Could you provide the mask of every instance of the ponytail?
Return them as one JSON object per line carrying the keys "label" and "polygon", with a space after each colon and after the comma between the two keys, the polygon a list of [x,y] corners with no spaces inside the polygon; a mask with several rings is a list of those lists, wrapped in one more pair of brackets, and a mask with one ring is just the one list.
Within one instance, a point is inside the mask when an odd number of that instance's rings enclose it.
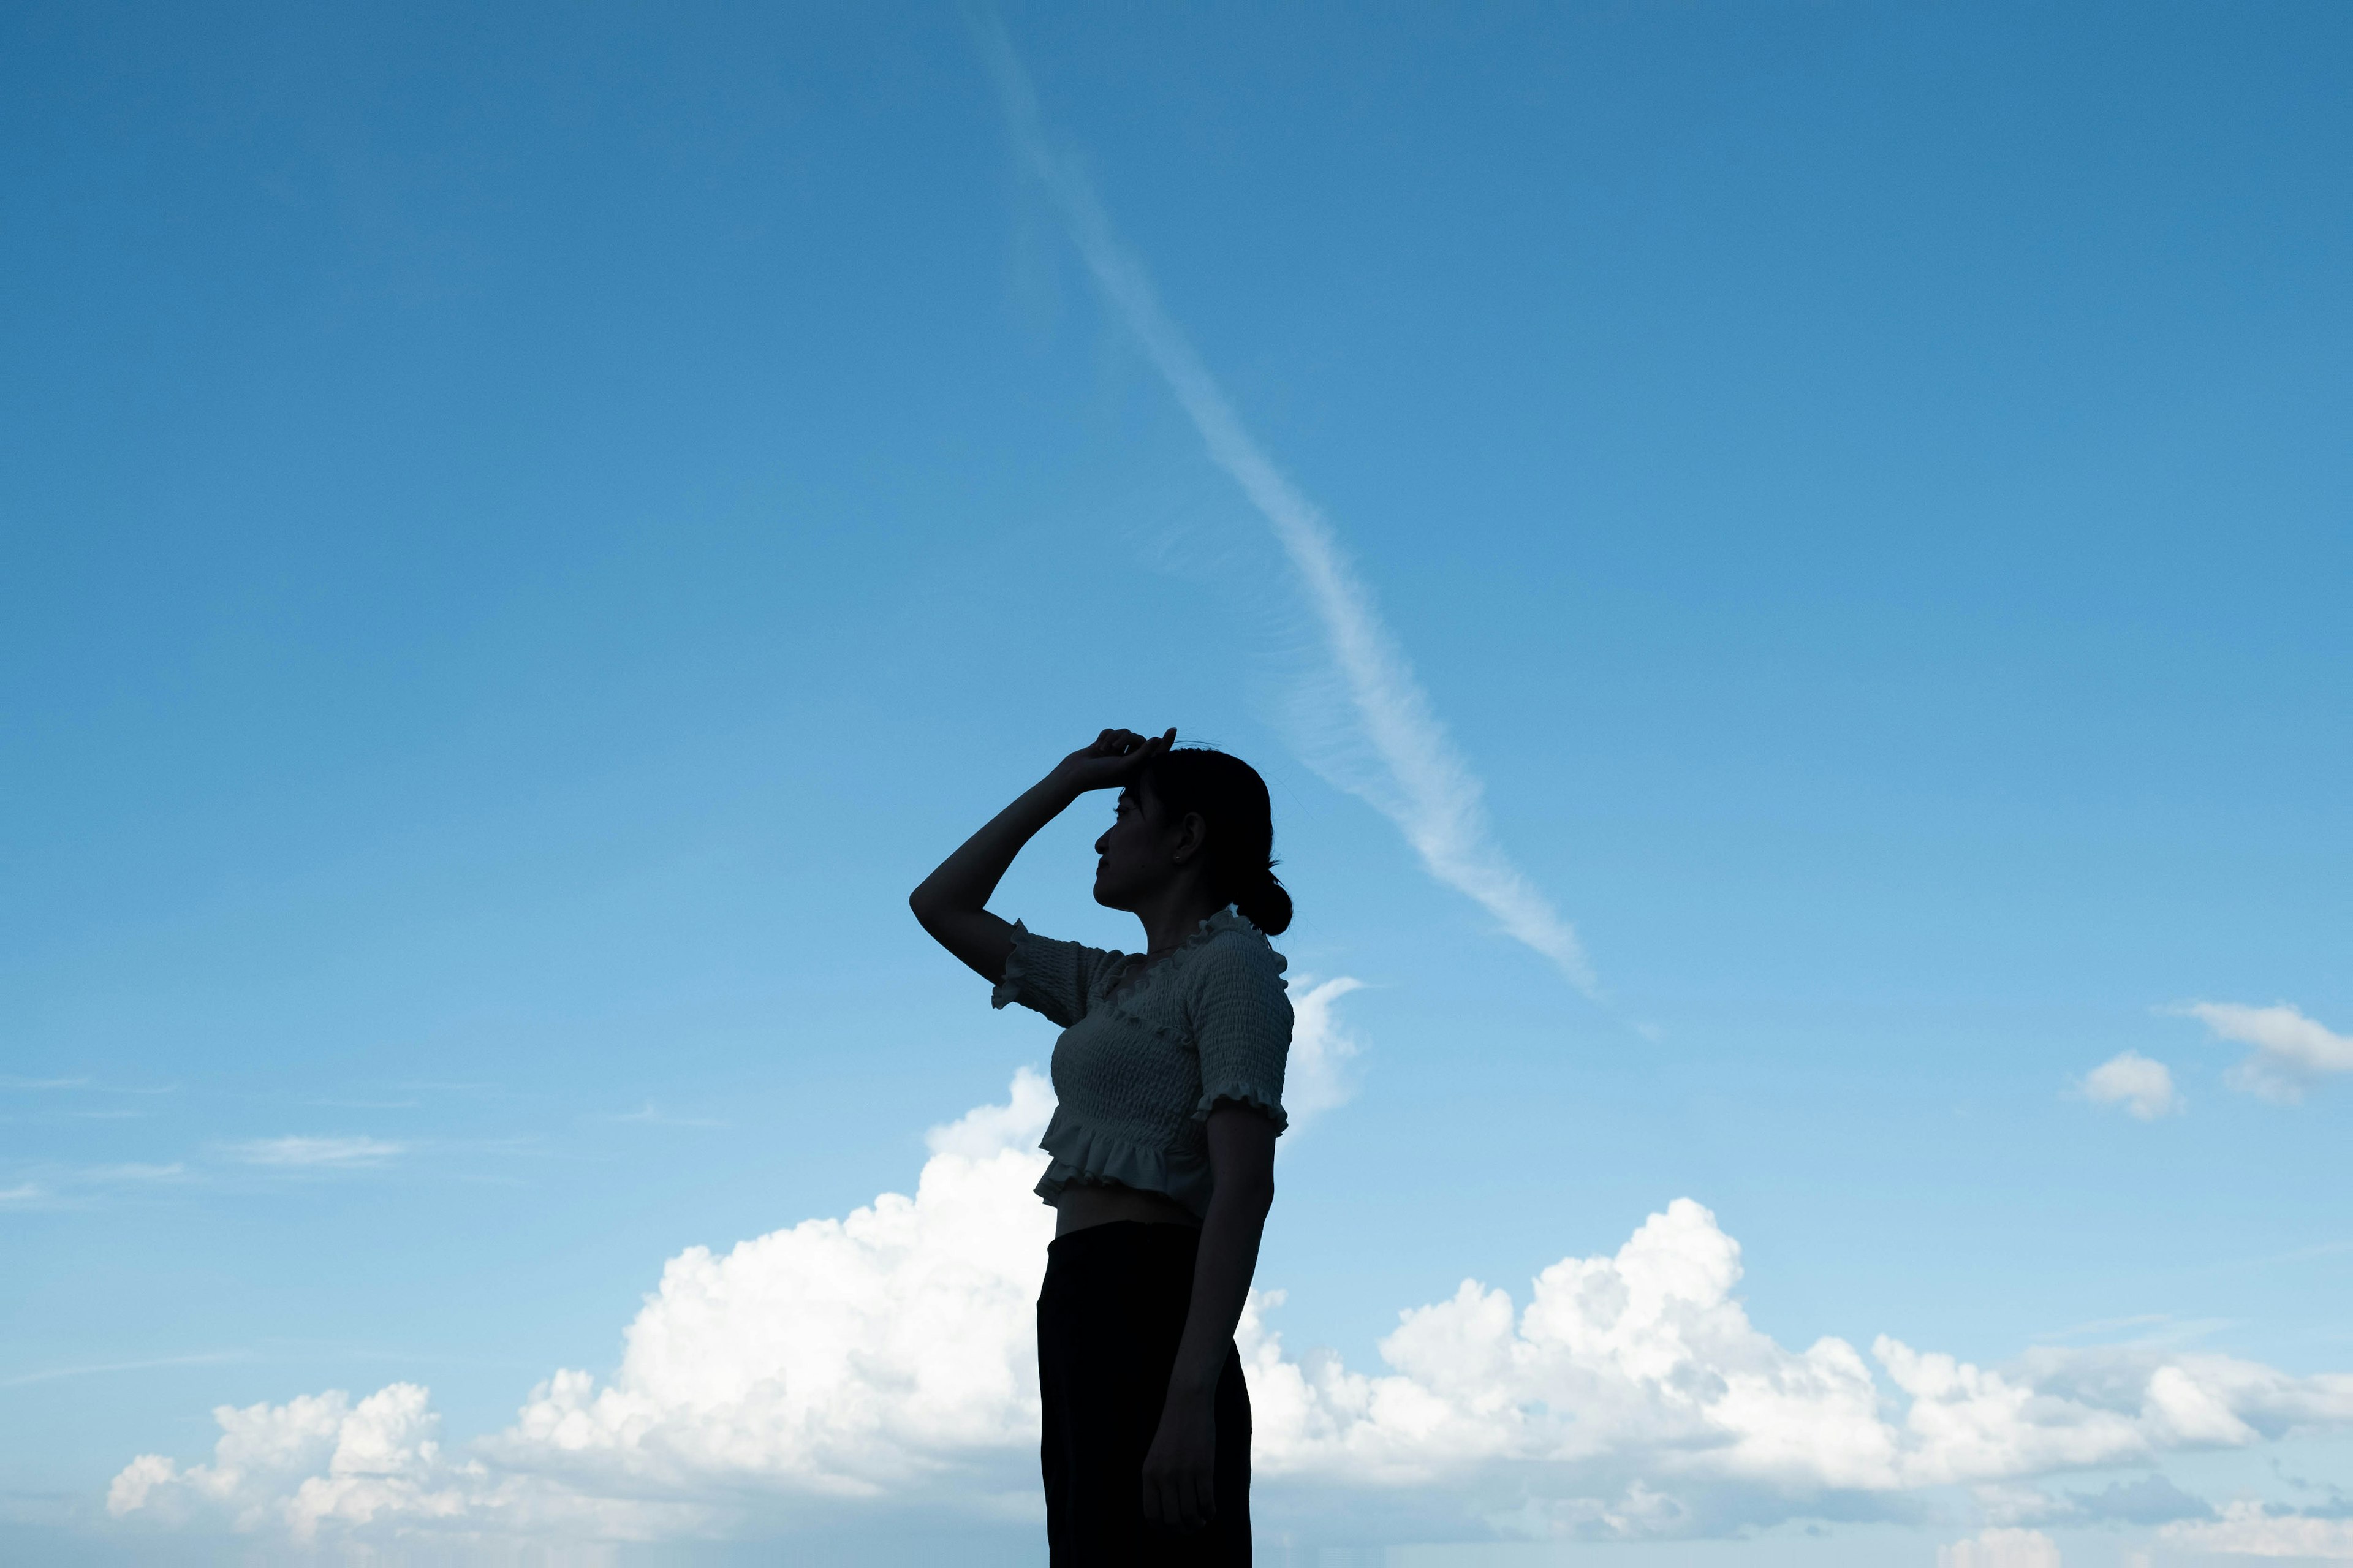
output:
{"label": "ponytail", "polygon": [[1272,871],[1271,798],[1261,777],[1241,759],[1212,750],[1190,747],[1163,752],[1146,764],[1138,782],[1172,821],[1198,813],[1208,830],[1206,849],[1212,889],[1255,926],[1269,936],[1281,934],[1292,922],[1293,900]]}

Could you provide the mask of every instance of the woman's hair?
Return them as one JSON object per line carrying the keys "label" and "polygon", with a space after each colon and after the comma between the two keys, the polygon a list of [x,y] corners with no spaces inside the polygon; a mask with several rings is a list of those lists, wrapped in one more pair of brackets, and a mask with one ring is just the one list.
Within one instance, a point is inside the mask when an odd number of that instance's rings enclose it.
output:
{"label": "woman's hair", "polygon": [[1158,804],[1169,822],[1180,821],[1187,814],[1198,814],[1206,824],[1209,878],[1213,889],[1267,935],[1279,935],[1292,923],[1293,900],[1272,872],[1271,798],[1265,784],[1255,770],[1237,757],[1209,749],[1189,747],[1165,752],[1145,765],[1137,783]]}

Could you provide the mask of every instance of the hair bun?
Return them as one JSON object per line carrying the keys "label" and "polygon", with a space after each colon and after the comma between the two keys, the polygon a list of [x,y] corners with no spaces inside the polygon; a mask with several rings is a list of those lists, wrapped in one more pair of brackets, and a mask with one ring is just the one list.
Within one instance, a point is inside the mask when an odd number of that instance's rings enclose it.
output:
{"label": "hair bun", "polygon": [[1261,870],[1254,883],[1240,889],[1233,899],[1237,911],[1261,931],[1270,935],[1281,934],[1291,923],[1293,911],[1293,900],[1270,866]]}

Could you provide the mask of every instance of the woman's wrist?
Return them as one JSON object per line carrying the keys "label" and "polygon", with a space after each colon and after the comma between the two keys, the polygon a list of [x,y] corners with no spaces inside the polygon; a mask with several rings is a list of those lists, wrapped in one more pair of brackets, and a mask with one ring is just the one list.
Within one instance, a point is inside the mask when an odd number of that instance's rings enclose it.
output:
{"label": "woman's wrist", "polygon": [[1050,815],[1056,815],[1075,802],[1085,791],[1084,786],[1078,782],[1061,765],[1056,765],[1029,793],[1049,810]]}
{"label": "woman's wrist", "polygon": [[1224,1363],[1221,1360],[1204,1367],[1188,1366],[1182,1360],[1172,1372],[1167,1395],[1170,1405],[1195,1404],[1207,1405],[1212,1403]]}

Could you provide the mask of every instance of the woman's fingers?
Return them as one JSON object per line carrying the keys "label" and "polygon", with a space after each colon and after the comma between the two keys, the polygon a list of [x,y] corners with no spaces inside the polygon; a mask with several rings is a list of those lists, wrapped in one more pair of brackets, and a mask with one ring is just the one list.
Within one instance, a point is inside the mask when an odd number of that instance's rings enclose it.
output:
{"label": "woman's fingers", "polygon": [[1190,1533],[1201,1529],[1215,1518],[1213,1481],[1208,1469],[1146,1473],[1143,1489],[1143,1511],[1147,1524],[1158,1529],[1179,1533]]}
{"label": "woman's fingers", "polygon": [[1148,737],[1126,729],[1104,729],[1092,742],[1066,758],[1066,764],[1082,770],[1078,776],[1088,781],[1083,788],[1107,787],[1128,777],[1133,771],[1172,747],[1176,731],[1173,727],[1158,737]]}
{"label": "woman's fingers", "polygon": [[1102,731],[1089,751],[1096,754],[1112,757],[1127,757],[1172,748],[1177,731],[1173,726],[1161,736],[1148,738],[1132,730],[1109,728]]}
{"label": "woman's fingers", "polygon": [[1147,1475],[1145,1480],[1144,1510],[1147,1524],[1160,1529],[1172,1531],[1181,1529],[1181,1512],[1174,1478],[1166,1475]]}
{"label": "woman's fingers", "polygon": [[1142,1479],[1142,1510],[1146,1523],[1156,1530],[1189,1534],[1208,1525],[1215,1517],[1213,1476],[1209,1468],[1187,1466],[1168,1468],[1148,1468]]}
{"label": "woman's fingers", "polygon": [[1176,1528],[1189,1533],[1209,1522],[1209,1471],[1196,1469],[1176,1479],[1180,1499],[1176,1500]]}

